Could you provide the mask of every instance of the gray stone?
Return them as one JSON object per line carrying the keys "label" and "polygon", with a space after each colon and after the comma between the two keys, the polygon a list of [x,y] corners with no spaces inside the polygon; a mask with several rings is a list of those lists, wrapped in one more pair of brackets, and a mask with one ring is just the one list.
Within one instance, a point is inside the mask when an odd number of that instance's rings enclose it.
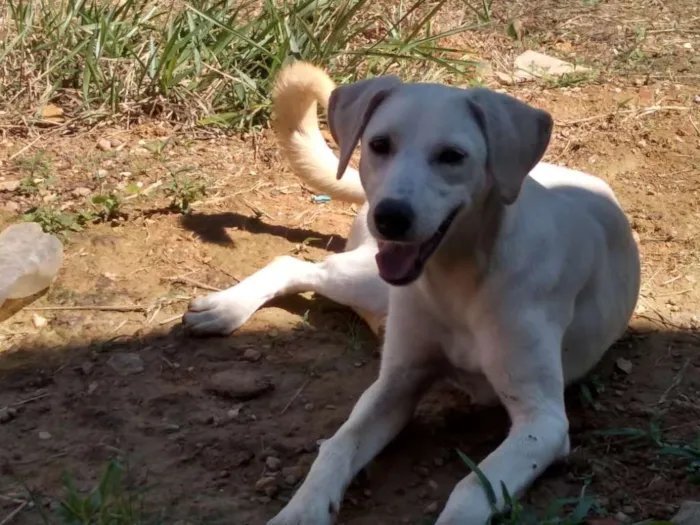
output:
{"label": "gray stone", "polygon": [[139,355],[134,353],[116,353],[111,356],[107,362],[107,365],[111,367],[117,374],[124,376],[137,374],[144,371],[144,365],[143,361]]}
{"label": "gray stone", "polygon": [[696,525],[700,524],[700,501],[691,501],[689,500],[682,503],[678,512],[670,521],[676,525]]}

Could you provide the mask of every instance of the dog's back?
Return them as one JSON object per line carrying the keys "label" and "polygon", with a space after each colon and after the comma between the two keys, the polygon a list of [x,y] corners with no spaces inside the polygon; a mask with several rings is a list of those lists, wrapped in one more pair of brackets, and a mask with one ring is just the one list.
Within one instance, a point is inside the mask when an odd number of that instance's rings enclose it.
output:
{"label": "dog's back", "polygon": [[[568,244],[571,264],[584,264],[586,260],[593,262],[590,281],[581,291],[576,302],[576,314],[566,333],[563,344],[564,351],[570,353],[564,361],[567,380],[576,379],[595,365],[601,354],[623,334],[636,305],[640,287],[639,252],[628,221],[611,188],[602,179],[572,169],[541,163],[530,174],[531,181],[526,181],[522,197],[526,199],[533,193],[538,193],[537,198],[548,199],[548,207],[562,220],[555,227],[566,225],[566,237],[559,240]],[[527,186],[533,182],[546,188],[545,192],[529,191]]]}

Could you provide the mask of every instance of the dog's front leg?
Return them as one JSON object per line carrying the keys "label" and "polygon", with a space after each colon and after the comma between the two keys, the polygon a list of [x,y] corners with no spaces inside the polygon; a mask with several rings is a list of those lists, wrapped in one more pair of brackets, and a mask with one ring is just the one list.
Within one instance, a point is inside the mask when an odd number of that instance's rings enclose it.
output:
{"label": "dog's front leg", "polygon": [[[564,402],[564,385],[560,347],[563,333],[558,325],[552,325],[546,316],[528,312],[528,321],[519,329],[508,328],[485,334],[478,343],[485,349],[484,373],[493,386],[510,415],[512,426],[505,441],[480,464],[479,468],[489,481],[496,495],[495,507],[498,512],[503,511],[505,504],[502,483],[513,498],[519,497],[539,475],[556,460],[567,455],[569,451],[568,422]],[[492,507],[476,474],[472,473],[460,482],[452,492],[436,525],[484,525],[492,513]]]}
{"label": "dog's front leg", "polygon": [[381,451],[405,425],[411,417],[422,394],[429,385],[436,371],[433,360],[437,353],[431,351],[432,342],[427,339],[436,332],[424,326],[425,318],[411,316],[407,311],[411,309],[410,303],[404,308],[390,309],[379,377],[362,395],[353,409],[349,418],[333,436],[321,445],[319,453],[304,482],[287,505],[268,525],[330,525],[334,521],[347,487],[356,474]]}
{"label": "dog's front leg", "polygon": [[268,265],[249,276],[233,287],[193,300],[183,319],[186,326],[192,333],[206,335],[227,335],[240,327],[263,305],[274,298],[289,294],[313,291],[339,303],[355,308],[363,312],[365,318],[384,317],[387,308],[388,288],[377,276],[373,248],[364,246],[354,250],[329,256],[322,263],[313,263],[287,256],[278,257]]}

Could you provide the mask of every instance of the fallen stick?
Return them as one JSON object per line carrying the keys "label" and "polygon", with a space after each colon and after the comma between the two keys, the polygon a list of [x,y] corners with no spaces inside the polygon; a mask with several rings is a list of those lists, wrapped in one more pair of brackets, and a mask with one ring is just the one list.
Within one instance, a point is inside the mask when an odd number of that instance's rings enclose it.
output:
{"label": "fallen stick", "polygon": [[183,276],[168,279],[173,282],[180,282],[190,284],[197,287],[211,291],[217,292],[221,291],[221,289],[206,284]]}
{"label": "fallen stick", "polygon": [[292,404],[296,399],[308,385],[311,381],[311,379],[308,379],[296,392],[289,401],[280,413],[279,415],[283,415],[290,407]]}
{"label": "fallen stick", "polygon": [[132,306],[113,306],[97,305],[95,306],[57,306],[35,307],[25,308],[26,311],[100,311],[123,312],[146,312],[146,307],[134,305]]}
{"label": "fallen stick", "polygon": [[0,525],[6,525],[10,523],[20,512],[22,512],[29,502],[25,501],[22,503],[3,519],[0,523]]}

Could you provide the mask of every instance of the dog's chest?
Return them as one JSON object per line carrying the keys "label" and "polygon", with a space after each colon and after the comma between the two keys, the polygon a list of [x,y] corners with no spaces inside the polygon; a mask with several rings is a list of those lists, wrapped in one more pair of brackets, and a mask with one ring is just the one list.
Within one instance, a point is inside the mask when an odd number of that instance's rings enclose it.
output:
{"label": "dog's chest", "polygon": [[476,340],[472,333],[453,330],[444,332],[440,341],[443,354],[450,365],[459,371],[471,374],[481,372],[481,365],[479,357],[479,353]]}
{"label": "dog's chest", "polygon": [[481,373],[480,351],[475,331],[471,321],[480,310],[478,302],[478,292],[470,282],[464,287],[446,283],[437,283],[426,280],[421,284],[421,295],[433,316],[441,326],[436,332],[444,356],[454,368],[467,373]]}

